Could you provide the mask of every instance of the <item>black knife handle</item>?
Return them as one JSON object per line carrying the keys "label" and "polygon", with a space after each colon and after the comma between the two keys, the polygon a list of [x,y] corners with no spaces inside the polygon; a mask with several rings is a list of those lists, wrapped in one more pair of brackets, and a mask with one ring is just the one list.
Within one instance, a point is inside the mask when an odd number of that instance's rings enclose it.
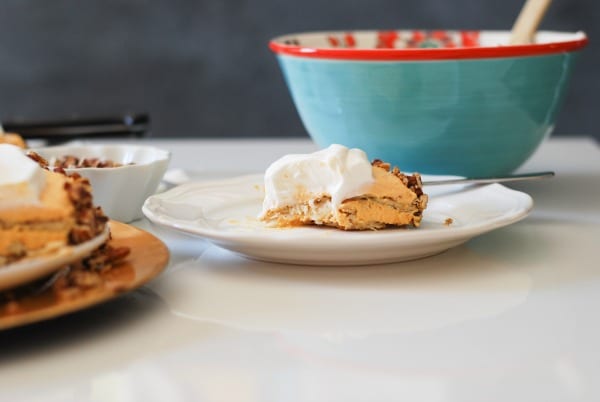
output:
{"label": "black knife handle", "polygon": [[73,139],[107,137],[143,137],[149,129],[150,125],[150,119],[148,115],[143,113],[138,113],[134,114],[126,114],[119,116],[97,117],[75,117],[62,119],[42,120],[37,121],[29,120],[10,120],[2,122],[2,126],[5,132],[14,132],[26,139],[42,139],[52,143],[67,141]]}

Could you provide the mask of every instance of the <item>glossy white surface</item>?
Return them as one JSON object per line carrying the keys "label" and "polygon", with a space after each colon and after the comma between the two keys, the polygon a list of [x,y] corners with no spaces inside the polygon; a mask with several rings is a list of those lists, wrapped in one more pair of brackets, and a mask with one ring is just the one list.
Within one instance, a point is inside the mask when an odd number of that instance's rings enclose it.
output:
{"label": "glossy white surface", "polygon": [[97,158],[125,165],[113,168],[88,168],[66,169],[69,173],[75,171],[90,180],[95,204],[101,206],[106,214],[114,220],[125,222],[130,222],[142,217],[141,207],[146,198],[156,191],[169,163],[170,155],[168,151],[155,147],[130,144],[84,145],[75,143],[71,145],[44,147],[33,149],[51,163],[58,158],[70,155],[80,158]]}
{"label": "glossy white surface", "polygon": [[[430,199],[419,229],[395,228],[376,231],[346,231],[329,228],[309,226],[286,228],[273,227],[259,220],[265,193],[264,175],[260,174],[240,176],[227,179],[190,182],[148,198],[143,207],[144,214],[152,222],[177,231],[198,236],[222,247],[240,254],[261,260],[281,263],[334,266],[369,265],[405,261],[434,255],[463,243],[476,236],[510,224],[524,218],[532,208],[532,200],[527,194],[509,189],[499,184],[470,187],[454,185],[424,188]],[[441,179],[445,177],[423,176],[424,181]]]}
{"label": "glossy white surface", "polygon": [[[168,271],[145,288],[107,304],[54,321],[0,333],[0,401],[316,401],[600,401],[600,324],[596,315],[600,306],[600,270],[599,265],[600,203],[600,150],[592,140],[550,139],[524,167],[522,171],[556,170],[557,176],[551,180],[510,185],[533,196],[535,204],[532,214],[522,221],[478,237],[445,253],[421,260],[374,266],[348,267],[305,267],[252,261],[193,238],[156,228],[143,219],[135,224],[151,230],[166,241],[173,254]],[[210,179],[264,171],[269,162],[285,152],[304,152],[314,148],[308,141],[155,141],[173,152],[172,167],[199,171]]]}
{"label": "glossy white surface", "polygon": [[64,247],[59,248],[53,252],[39,256],[23,259],[5,266],[0,267],[0,290],[8,289],[23,284],[50,274],[65,265],[78,260],[86,256],[105,242],[109,235],[109,226],[107,226],[103,232],[94,238],[76,246]]}

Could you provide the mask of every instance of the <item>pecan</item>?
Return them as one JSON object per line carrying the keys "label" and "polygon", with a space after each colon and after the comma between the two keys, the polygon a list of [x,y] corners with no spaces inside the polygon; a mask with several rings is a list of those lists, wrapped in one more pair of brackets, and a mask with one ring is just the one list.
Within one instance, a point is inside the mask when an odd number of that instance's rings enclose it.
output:
{"label": "pecan", "polygon": [[130,251],[131,251],[130,248],[126,247],[120,247],[116,248],[108,246],[106,251],[107,253],[108,260],[114,263],[122,260],[129,255]]}
{"label": "pecan", "polygon": [[379,159],[375,159],[372,163],[372,166],[374,166],[382,168],[388,171],[390,171],[391,165],[390,163],[384,162],[383,161]]}
{"label": "pecan", "polygon": [[79,225],[74,227],[71,231],[70,235],[70,239],[73,244],[79,244],[85,242],[94,238],[97,234],[92,228],[88,226]]}
{"label": "pecan", "polygon": [[28,157],[39,164],[41,167],[46,168],[48,167],[48,161],[42,157],[42,156],[37,153],[33,151],[28,151],[27,154]]}
{"label": "pecan", "polygon": [[59,158],[54,162],[54,166],[63,168],[64,169],[89,168],[107,168],[118,167],[123,166],[123,164],[109,160],[104,160],[96,157],[88,158],[79,158],[75,156],[71,155],[66,155]]}

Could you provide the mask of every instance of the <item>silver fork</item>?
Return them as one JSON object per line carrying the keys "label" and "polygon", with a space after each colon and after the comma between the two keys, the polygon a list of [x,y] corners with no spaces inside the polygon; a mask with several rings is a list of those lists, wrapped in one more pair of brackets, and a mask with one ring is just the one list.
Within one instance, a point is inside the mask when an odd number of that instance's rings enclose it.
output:
{"label": "silver fork", "polygon": [[423,185],[427,186],[440,185],[467,184],[485,184],[507,182],[512,182],[530,180],[545,179],[553,177],[555,173],[551,171],[528,173],[494,177],[473,177],[450,179],[423,181]]}

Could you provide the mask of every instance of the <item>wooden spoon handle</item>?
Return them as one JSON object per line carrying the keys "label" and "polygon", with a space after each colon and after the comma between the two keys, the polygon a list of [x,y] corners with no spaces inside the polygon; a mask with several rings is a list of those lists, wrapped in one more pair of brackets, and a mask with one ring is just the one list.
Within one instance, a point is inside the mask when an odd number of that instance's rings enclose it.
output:
{"label": "wooden spoon handle", "polygon": [[534,35],[542,19],[552,0],[527,0],[522,8],[512,29],[510,41],[510,45],[520,45],[532,43],[534,38]]}

